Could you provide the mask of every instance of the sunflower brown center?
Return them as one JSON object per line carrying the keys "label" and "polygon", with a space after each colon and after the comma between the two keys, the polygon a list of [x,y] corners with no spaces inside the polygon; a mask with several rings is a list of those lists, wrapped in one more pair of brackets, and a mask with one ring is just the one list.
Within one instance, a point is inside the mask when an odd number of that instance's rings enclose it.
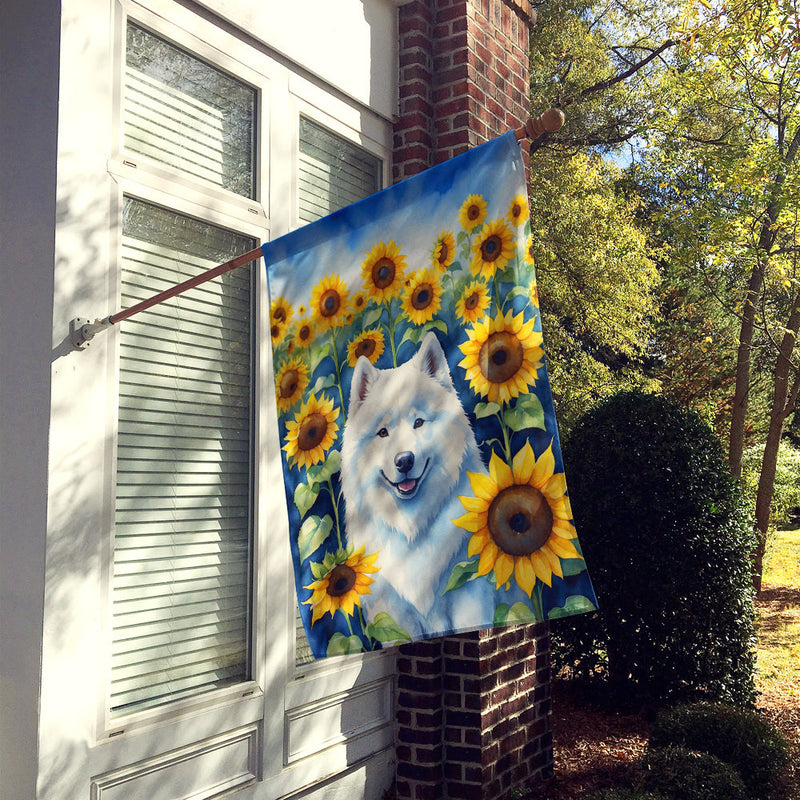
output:
{"label": "sunflower brown center", "polygon": [[372,279],[375,286],[380,289],[384,289],[390,286],[394,282],[396,271],[396,266],[392,259],[384,256],[377,261],[372,268]]}
{"label": "sunflower brown center", "polygon": [[289,369],[282,376],[279,384],[280,394],[281,398],[289,398],[293,396],[297,389],[299,382],[299,372],[295,369]]}
{"label": "sunflower brown center", "polygon": [[319,302],[319,309],[321,316],[326,317],[334,316],[338,312],[341,307],[341,297],[338,291],[334,288],[330,288],[323,293]]}
{"label": "sunflower brown center", "polygon": [[491,263],[499,258],[502,252],[502,239],[496,234],[492,234],[485,239],[481,244],[480,248],[482,259],[485,262]]}
{"label": "sunflower brown center", "polygon": [[434,297],[433,287],[429,283],[424,283],[416,286],[411,296],[410,303],[413,308],[417,310],[424,310],[430,305]]}
{"label": "sunflower brown center", "polygon": [[311,450],[318,446],[323,440],[326,434],[328,422],[325,416],[319,412],[315,412],[308,415],[301,423],[297,439],[297,445],[300,450],[307,451]]}
{"label": "sunflower brown center", "polygon": [[512,334],[505,331],[493,332],[482,345],[479,355],[480,370],[485,378],[492,383],[503,383],[515,375],[522,365],[524,358],[524,352],[521,342]]}
{"label": "sunflower brown center", "polygon": [[447,244],[445,241],[441,241],[439,248],[438,257],[437,257],[439,264],[444,264],[446,261],[449,253],[449,249]]}
{"label": "sunflower brown center", "polygon": [[469,220],[473,221],[478,219],[480,215],[480,209],[477,204],[473,204],[468,207],[467,216]]}
{"label": "sunflower brown center", "polygon": [[273,324],[270,330],[272,339],[276,339],[280,335],[281,329],[279,325],[275,324]]}
{"label": "sunflower brown center", "polygon": [[280,322],[284,322],[287,317],[285,308],[279,307],[275,312],[273,316],[276,320]]}
{"label": "sunflower brown center", "polygon": [[340,597],[344,595],[352,589],[356,582],[357,575],[354,569],[346,564],[339,564],[329,574],[328,579],[327,594],[333,597]]}
{"label": "sunflower brown center", "polygon": [[465,297],[464,306],[466,310],[473,310],[478,307],[480,299],[478,292],[472,292],[466,299]]}
{"label": "sunflower brown center", "polygon": [[522,207],[517,203],[515,203],[512,207],[512,215],[515,219],[519,217],[521,215],[522,211]]}
{"label": "sunflower brown center", "polygon": [[375,352],[376,346],[376,342],[370,338],[359,341],[355,349],[355,353],[356,357],[365,356],[369,358]]}
{"label": "sunflower brown center", "polygon": [[311,333],[311,329],[309,325],[302,325],[298,331],[298,337],[300,341],[305,341],[310,339]]}
{"label": "sunflower brown center", "polygon": [[496,545],[507,554],[515,556],[526,556],[541,548],[547,541],[552,530],[553,520],[553,513],[544,495],[537,489],[529,485],[513,485],[501,491],[491,502],[488,512],[488,526],[490,534]]}

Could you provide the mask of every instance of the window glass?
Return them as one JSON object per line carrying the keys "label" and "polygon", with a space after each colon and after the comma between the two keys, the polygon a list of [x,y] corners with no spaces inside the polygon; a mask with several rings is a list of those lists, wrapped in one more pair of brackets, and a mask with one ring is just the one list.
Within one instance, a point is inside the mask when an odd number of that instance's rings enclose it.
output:
{"label": "window glass", "polygon": [[130,153],[136,153],[179,170],[186,175],[250,198],[255,196],[255,129],[256,91],[242,82],[130,22],[127,31],[124,113],[124,148]]}

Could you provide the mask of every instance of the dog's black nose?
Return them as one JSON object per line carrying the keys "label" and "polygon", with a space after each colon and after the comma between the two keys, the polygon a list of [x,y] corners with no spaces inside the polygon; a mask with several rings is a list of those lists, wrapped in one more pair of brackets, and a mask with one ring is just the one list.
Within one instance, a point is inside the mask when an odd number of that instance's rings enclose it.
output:
{"label": "dog's black nose", "polygon": [[399,472],[407,473],[414,467],[414,454],[409,451],[403,451],[396,454],[394,461],[395,466]]}

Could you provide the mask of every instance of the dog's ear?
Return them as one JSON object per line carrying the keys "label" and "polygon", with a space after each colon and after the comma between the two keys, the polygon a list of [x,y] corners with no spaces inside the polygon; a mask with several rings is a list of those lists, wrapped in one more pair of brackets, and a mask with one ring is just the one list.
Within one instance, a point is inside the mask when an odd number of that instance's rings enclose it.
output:
{"label": "dog's ear", "polygon": [[354,413],[367,397],[373,381],[376,376],[377,372],[375,368],[365,356],[361,356],[357,359],[351,381],[350,394],[348,412],[348,416],[352,417]]}
{"label": "dog's ear", "polygon": [[419,359],[420,369],[434,378],[449,390],[453,388],[450,372],[445,354],[434,332],[430,330],[424,338],[416,357]]}

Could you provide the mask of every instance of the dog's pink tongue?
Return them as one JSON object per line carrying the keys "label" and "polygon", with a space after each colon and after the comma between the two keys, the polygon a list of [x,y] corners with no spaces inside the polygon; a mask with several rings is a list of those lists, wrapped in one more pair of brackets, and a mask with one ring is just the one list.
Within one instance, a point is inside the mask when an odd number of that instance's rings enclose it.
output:
{"label": "dog's pink tongue", "polygon": [[398,483],[398,485],[401,491],[405,492],[409,492],[413,490],[416,483],[416,479],[407,479]]}

